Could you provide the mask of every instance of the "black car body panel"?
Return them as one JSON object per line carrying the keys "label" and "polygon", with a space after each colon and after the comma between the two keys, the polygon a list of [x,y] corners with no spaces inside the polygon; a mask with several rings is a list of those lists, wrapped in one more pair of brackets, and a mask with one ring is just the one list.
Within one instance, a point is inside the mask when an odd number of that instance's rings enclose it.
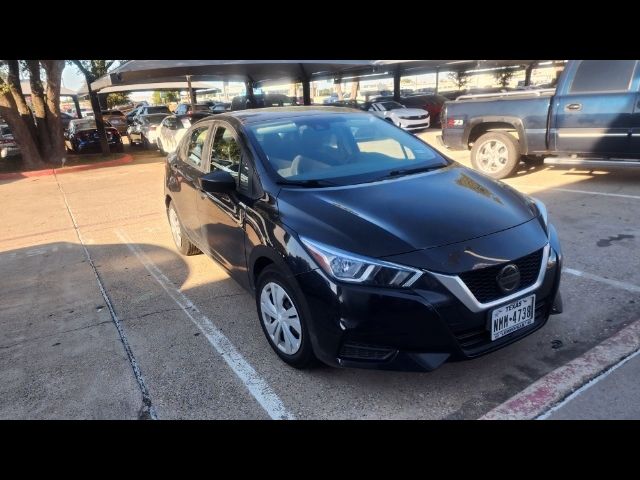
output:
{"label": "black car body panel", "polygon": [[[278,197],[278,204],[282,221],[301,234],[348,251],[377,258],[411,251],[456,243],[508,229],[531,220],[534,215],[529,207],[515,191],[501,184],[498,188],[488,178],[455,164],[443,169],[384,181],[337,188],[301,189],[283,188]],[[428,191],[429,200],[417,201],[412,205],[407,203],[406,198],[423,198]],[[424,228],[414,228],[427,222]],[[372,235],[377,241],[371,242]]]}
{"label": "black car body panel", "polygon": [[[543,326],[549,317],[559,288],[562,254],[555,230],[529,200],[509,187],[446,159],[444,167],[425,172],[351,185],[319,187],[285,185],[270,166],[263,151],[246,129],[253,124],[303,116],[355,113],[340,107],[285,107],[273,109],[248,110],[206,118],[192,125],[174,154],[167,157],[165,189],[166,205],[173,201],[189,239],[230,273],[244,288],[255,292],[257,276],[268,265],[275,265],[292,283],[305,302],[300,306],[306,319],[315,356],[333,366],[430,371],[446,360],[470,359],[512,343]],[[515,290],[508,299],[536,294],[536,316],[533,324],[492,342],[487,325],[492,306],[471,309],[436,276],[458,277],[470,272],[487,272],[523,258],[536,258],[532,269],[537,282]],[[423,275],[409,288],[372,286],[339,281],[325,273],[303,244],[303,237],[359,255],[420,269]],[[211,194],[203,192],[201,179],[209,170],[208,165],[195,166],[185,161],[191,135],[208,132],[200,158],[208,159],[218,128],[232,129],[242,157],[242,182],[235,191]],[[501,297],[485,305],[502,304]]]}

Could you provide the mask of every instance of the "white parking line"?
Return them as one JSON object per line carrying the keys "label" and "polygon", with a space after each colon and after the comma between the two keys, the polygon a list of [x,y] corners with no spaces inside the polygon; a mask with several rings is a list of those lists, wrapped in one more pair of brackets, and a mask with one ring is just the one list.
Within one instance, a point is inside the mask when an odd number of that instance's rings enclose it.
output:
{"label": "white parking line", "polygon": [[636,350],[635,352],[624,358],[616,364],[605,371],[575,391],[563,400],[541,415],[535,418],[537,420],[545,420],[555,412],[564,406],[572,400],[607,377],[613,372],[635,357],[640,354],[640,350]]}
{"label": "white parking line", "polygon": [[121,230],[115,230],[116,234],[120,239],[138,259],[152,276],[183,311],[188,318],[195,324],[238,377],[257,401],[272,419],[294,419],[293,414],[288,411],[280,399],[267,383],[244,358],[229,340],[211,321],[207,316],[200,312],[190,299],[176,287],[172,283],[146,254]]}
{"label": "white parking line", "polygon": [[525,184],[521,185],[514,183],[510,186],[515,187],[522,189],[542,189],[550,191],[556,191],[572,193],[583,194],[612,197],[625,198],[637,200],[640,200],[640,196],[635,195],[621,194],[602,192],[579,190],[574,189],[558,188],[551,187],[540,185]]}
{"label": "white parking line", "polygon": [[545,417],[547,412],[589,382],[602,376],[604,372],[609,371],[637,352],[640,346],[640,320],[637,320],[582,355],[559,367],[536,381],[532,384],[480,418],[486,420],[533,419]]}
{"label": "white parking line", "polygon": [[578,270],[570,268],[563,268],[563,273],[568,273],[577,276],[585,278],[603,283],[632,292],[636,293],[640,293],[640,287],[629,283],[616,280],[609,279],[585,272]]}

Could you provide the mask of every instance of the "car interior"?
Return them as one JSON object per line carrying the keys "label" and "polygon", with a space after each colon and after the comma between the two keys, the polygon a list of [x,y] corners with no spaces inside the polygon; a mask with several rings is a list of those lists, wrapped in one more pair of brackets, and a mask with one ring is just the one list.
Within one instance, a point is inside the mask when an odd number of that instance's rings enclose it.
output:
{"label": "car interior", "polygon": [[412,145],[410,136],[403,144],[395,139],[393,134],[387,133],[385,129],[394,127],[372,123],[367,120],[352,123],[319,121],[305,123],[299,125],[293,122],[283,125],[259,127],[255,129],[257,139],[269,162],[281,177],[292,179],[327,178],[335,176],[360,174],[398,166],[399,161],[410,161],[432,159],[433,155],[419,145]]}

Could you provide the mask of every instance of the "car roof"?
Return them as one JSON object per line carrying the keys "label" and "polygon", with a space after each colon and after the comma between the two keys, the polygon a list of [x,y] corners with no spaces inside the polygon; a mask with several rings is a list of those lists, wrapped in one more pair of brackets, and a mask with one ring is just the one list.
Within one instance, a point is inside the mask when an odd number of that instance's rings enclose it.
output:
{"label": "car roof", "polygon": [[243,124],[261,123],[262,122],[290,118],[319,116],[330,114],[336,114],[354,113],[364,115],[368,115],[357,109],[352,109],[343,107],[321,106],[292,106],[290,107],[277,107],[253,109],[241,110],[233,112],[224,113],[213,116],[211,120],[234,119]]}

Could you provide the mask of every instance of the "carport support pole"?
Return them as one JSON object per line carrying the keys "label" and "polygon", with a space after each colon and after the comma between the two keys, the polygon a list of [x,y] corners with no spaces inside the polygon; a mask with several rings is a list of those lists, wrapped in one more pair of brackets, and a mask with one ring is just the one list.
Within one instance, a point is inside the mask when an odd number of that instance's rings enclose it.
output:
{"label": "carport support pole", "polygon": [[250,106],[249,108],[257,108],[257,104],[254,93],[254,83],[253,81],[250,77],[249,79],[245,81],[246,95],[247,98],[249,102]]}
{"label": "carport support pole", "polygon": [[435,88],[435,92],[436,96],[438,94],[439,78],[439,69],[436,69],[436,73]]}
{"label": "carport support pole", "polygon": [[304,105],[311,105],[310,79],[306,78],[302,78],[303,97],[303,101]]}
{"label": "carport support pole", "polygon": [[535,63],[531,63],[526,67],[525,72],[525,77],[524,84],[525,86],[529,86],[531,82],[531,79],[532,71],[535,65]]}
{"label": "carport support pole", "polygon": [[76,117],[78,118],[82,118],[82,116],[79,102],[78,97],[77,95],[73,95],[72,97],[74,104],[76,112]]}
{"label": "carport support pole", "polygon": [[394,78],[393,76],[394,84],[394,90],[393,94],[395,102],[400,100],[400,94],[401,76],[401,72],[399,68],[397,68],[394,73]]}
{"label": "carport support pole", "polygon": [[187,75],[186,77],[188,86],[189,95],[191,107],[191,111],[194,112],[196,111],[195,106],[196,101],[195,100],[194,90],[193,90],[191,82],[191,75]]}

